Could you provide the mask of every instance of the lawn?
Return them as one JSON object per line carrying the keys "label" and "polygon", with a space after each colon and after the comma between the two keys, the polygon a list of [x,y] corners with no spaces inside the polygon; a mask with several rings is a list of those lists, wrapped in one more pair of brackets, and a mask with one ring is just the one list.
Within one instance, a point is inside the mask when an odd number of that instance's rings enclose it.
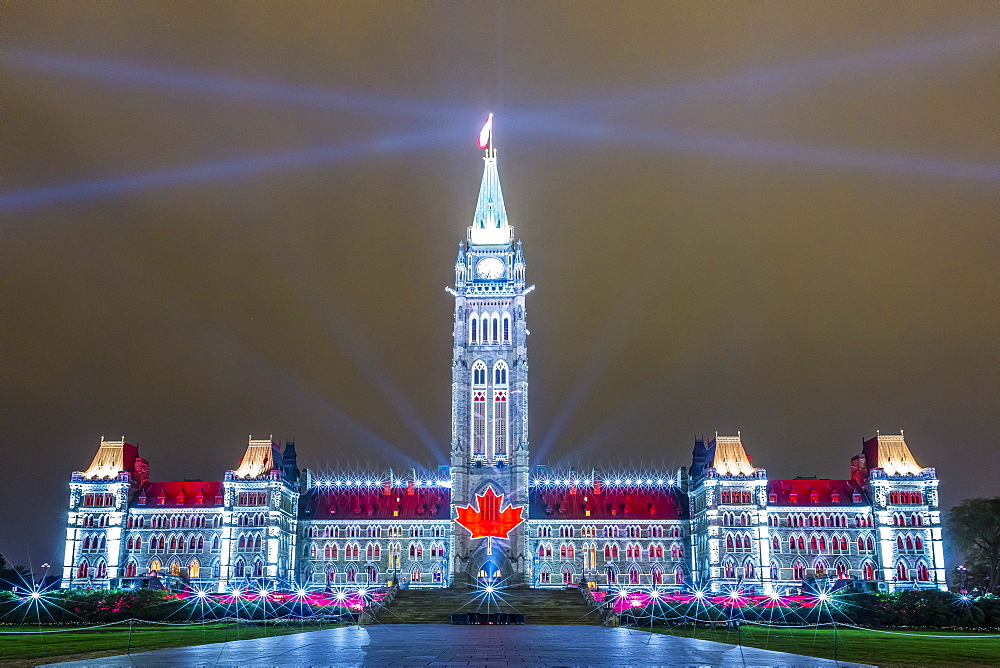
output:
{"label": "lawn", "polygon": [[651,628],[654,632],[734,644],[740,644],[772,650],[845,661],[881,665],[967,665],[990,666],[1000,665],[1000,637],[984,633],[980,638],[973,632],[892,630],[896,633],[906,633],[912,635],[894,635],[873,630],[838,629],[836,633],[831,629],[802,629],[772,628],[744,625],[739,630],[713,629],[685,629]]}
{"label": "lawn", "polygon": [[166,626],[135,623],[129,639],[129,626],[125,624],[89,630],[77,630],[72,627],[41,627],[45,631],[60,631],[56,633],[25,633],[39,630],[38,626],[0,627],[0,662],[4,665],[18,665],[29,666],[61,660],[84,659],[123,654],[129,649],[133,653],[157,649],[259,638],[332,628],[339,625],[309,621],[281,623],[269,622],[213,623],[201,625]]}

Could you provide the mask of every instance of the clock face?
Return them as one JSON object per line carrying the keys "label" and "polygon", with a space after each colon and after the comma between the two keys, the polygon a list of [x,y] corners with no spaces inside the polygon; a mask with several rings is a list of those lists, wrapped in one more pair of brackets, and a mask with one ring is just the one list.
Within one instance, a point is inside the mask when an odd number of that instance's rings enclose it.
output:
{"label": "clock face", "polygon": [[488,257],[479,261],[476,268],[479,277],[485,279],[495,279],[499,278],[503,275],[504,265],[502,261],[495,257]]}

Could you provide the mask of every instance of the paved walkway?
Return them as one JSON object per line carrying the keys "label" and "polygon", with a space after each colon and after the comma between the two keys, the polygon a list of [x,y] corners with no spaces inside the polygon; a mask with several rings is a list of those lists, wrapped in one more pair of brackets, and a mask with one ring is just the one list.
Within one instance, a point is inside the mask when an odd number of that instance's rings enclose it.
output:
{"label": "paved walkway", "polygon": [[64,666],[296,666],[304,665],[433,666],[449,665],[498,666],[520,665],[553,666],[645,666],[668,665],[713,666],[842,666],[853,665],[798,655],[669,636],[625,629],[590,626],[529,625],[512,626],[390,625],[331,629],[269,638],[159,650],[123,656],[57,664]]}

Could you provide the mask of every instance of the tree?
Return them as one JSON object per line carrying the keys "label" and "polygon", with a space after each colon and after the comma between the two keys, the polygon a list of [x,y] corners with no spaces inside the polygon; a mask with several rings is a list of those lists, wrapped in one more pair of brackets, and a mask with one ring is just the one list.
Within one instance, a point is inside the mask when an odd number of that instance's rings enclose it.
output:
{"label": "tree", "polygon": [[0,555],[0,590],[10,590],[15,587],[25,588],[30,586],[32,580],[31,573],[23,567],[10,565],[2,555]]}
{"label": "tree", "polygon": [[982,498],[967,499],[952,509],[948,515],[947,526],[951,537],[965,558],[968,568],[982,567],[987,575],[987,590],[992,593],[1000,593],[1000,496],[988,499]]}

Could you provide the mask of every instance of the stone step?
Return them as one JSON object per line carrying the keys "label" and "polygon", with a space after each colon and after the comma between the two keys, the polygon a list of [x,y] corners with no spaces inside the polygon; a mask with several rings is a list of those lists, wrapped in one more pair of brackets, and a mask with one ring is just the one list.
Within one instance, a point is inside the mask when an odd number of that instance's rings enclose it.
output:
{"label": "stone step", "polygon": [[451,613],[480,613],[495,612],[524,614],[526,624],[600,624],[602,620],[601,614],[587,605],[579,591],[573,590],[514,589],[502,590],[496,596],[485,597],[479,591],[470,589],[430,589],[426,590],[400,590],[390,605],[378,612],[376,620],[383,624],[402,623],[449,623]]}

